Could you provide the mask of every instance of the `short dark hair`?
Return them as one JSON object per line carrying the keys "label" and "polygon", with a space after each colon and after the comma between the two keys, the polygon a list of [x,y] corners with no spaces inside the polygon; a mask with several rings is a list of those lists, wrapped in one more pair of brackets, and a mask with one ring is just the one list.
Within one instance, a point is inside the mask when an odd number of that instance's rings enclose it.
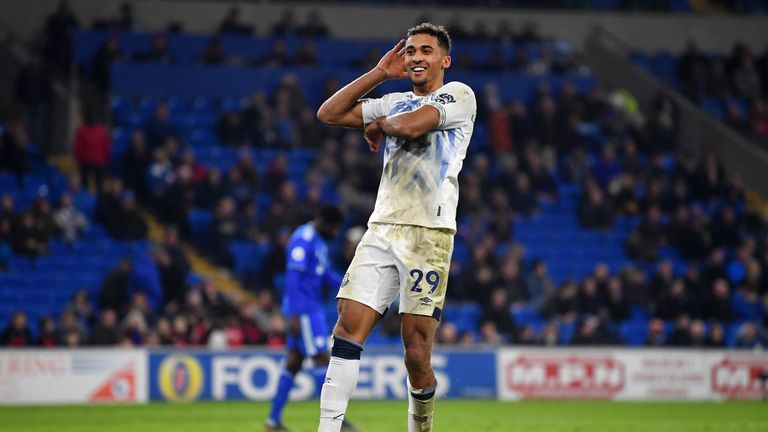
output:
{"label": "short dark hair", "polygon": [[443,26],[425,22],[408,29],[406,37],[410,37],[419,34],[428,34],[436,37],[438,41],[438,44],[450,54],[451,48],[451,39],[447,30]]}
{"label": "short dark hair", "polygon": [[333,225],[339,225],[343,222],[344,218],[342,213],[339,208],[334,205],[330,204],[323,204],[318,210],[316,217],[321,221]]}

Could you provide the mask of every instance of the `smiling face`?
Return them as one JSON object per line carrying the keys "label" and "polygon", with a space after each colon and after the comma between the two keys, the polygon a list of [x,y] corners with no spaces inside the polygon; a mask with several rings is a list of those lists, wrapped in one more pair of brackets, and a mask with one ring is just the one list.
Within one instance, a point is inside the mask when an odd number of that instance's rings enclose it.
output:
{"label": "smiling face", "polygon": [[408,37],[404,50],[404,63],[408,74],[414,87],[414,93],[421,95],[427,94],[443,86],[444,70],[450,66],[451,58],[446,50],[438,44],[438,37],[428,34],[416,34]]}

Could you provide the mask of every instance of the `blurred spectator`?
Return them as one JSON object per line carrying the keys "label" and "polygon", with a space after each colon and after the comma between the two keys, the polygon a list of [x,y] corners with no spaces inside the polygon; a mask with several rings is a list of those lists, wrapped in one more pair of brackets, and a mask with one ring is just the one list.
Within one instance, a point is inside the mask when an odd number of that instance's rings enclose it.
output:
{"label": "blurred spectator", "polygon": [[457,328],[455,324],[451,322],[447,321],[442,321],[437,331],[436,340],[437,344],[450,345],[454,345],[458,344],[459,340],[459,333]]}
{"label": "blurred spectator", "polygon": [[545,304],[541,313],[544,317],[551,318],[559,318],[565,321],[574,321],[577,315],[579,306],[578,295],[578,287],[575,281],[568,280],[562,283],[558,291],[552,294]]}
{"label": "blurred spectator", "polygon": [[620,279],[615,277],[609,279],[607,297],[605,304],[610,319],[616,322],[622,322],[629,318],[631,305],[629,300],[625,293],[623,285]]}
{"label": "blurred spectator", "polygon": [[756,323],[752,322],[744,322],[739,328],[735,344],[735,348],[750,349],[762,349],[766,347],[767,343],[766,337]]}
{"label": "blurred spectator", "polygon": [[189,211],[192,209],[196,201],[196,186],[192,180],[192,175],[193,168],[188,165],[179,165],[177,169],[174,181],[167,185],[162,192],[161,199],[157,206],[159,220],[165,224],[175,226],[182,238],[187,239],[191,239],[191,230],[187,216]]}
{"label": "blurred spectator", "polygon": [[166,36],[160,33],[153,36],[151,44],[147,51],[139,52],[135,53],[133,57],[134,61],[142,63],[172,64],[177,61],[168,49]]}
{"label": "blurred spectator", "polygon": [[115,35],[110,35],[99,49],[96,51],[91,60],[91,79],[97,91],[102,95],[107,93],[111,87],[111,67],[113,63],[120,61],[123,57],[120,46],[120,39]]}
{"label": "blurred spectator", "polygon": [[704,299],[703,312],[702,318],[706,320],[716,320],[720,322],[728,322],[732,321],[731,296],[730,288],[726,279],[719,278],[715,280],[712,284],[711,290]]}
{"label": "blurred spectator", "polygon": [[175,302],[176,307],[182,306],[186,295],[186,279],[191,267],[186,255],[179,242],[179,237],[176,230],[170,228],[165,231],[162,244],[157,252],[158,254],[157,263],[164,292],[165,303]]}
{"label": "blurred spectator", "polygon": [[665,230],[662,222],[660,209],[656,206],[652,206],[645,214],[637,229],[633,231],[627,241],[627,246],[629,254],[634,258],[648,261],[652,261],[656,259],[658,255],[658,247],[666,243]]}
{"label": "blurred spectator", "polygon": [[685,347],[692,346],[693,342],[690,330],[691,323],[689,315],[683,313],[678,315],[675,321],[675,328],[670,332],[664,344],[668,346]]}
{"label": "blurred spectator", "polygon": [[686,50],[680,58],[677,65],[677,77],[683,86],[683,93],[693,100],[698,102],[704,90],[707,76],[706,75],[708,68],[708,60],[706,56],[702,54],[698,44],[695,40],[689,40]]}
{"label": "blurred spectator", "polygon": [[503,289],[495,289],[491,294],[489,303],[484,308],[479,320],[479,326],[482,330],[488,323],[492,324],[502,341],[508,343],[515,341],[515,337],[517,330],[514,322],[510,313],[510,304],[507,291]]}
{"label": "blurred spectator", "polygon": [[309,40],[303,43],[299,48],[298,52],[292,63],[297,66],[301,67],[312,68],[317,67],[319,62],[316,44],[313,41]]}
{"label": "blurred spectator", "polygon": [[24,188],[24,176],[30,169],[30,159],[28,154],[29,138],[21,118],[13,115],[5,125],[0,136],[0,169],[9,171],[15,175],[17,179],[17,184],[19,188]]}
{"label": "blurred spectator", "polygon": [[654,152],[660,152],[671,151],[674,147],[677,133],[679,118],[679,108],[674,100],[672,96],[672,90],[666,86],[661,86],[654,98],[653,103],[653,110],[650,119],[649,128],[650,142],[652,143],[651,150]]}
{"label": "blurred spectator", "polygon": [[502,262],[497,277],[495,290],[501,289],[505,291],[509,304],[518,307],[526,304],[530,296],[529,291],[521,271],[519,259],[510,253]]}
{"label": "blurred spectator", "polygon": [[144,204],[148,203],[149,195],[145,179],[146,173],[149,166],[149,152],[145,135],[142,130],[136,129],[131,134],[129,145],[122,157],[123,177],[126,187],[131,190],[135,191],[137,199],[140,203]]}
{"label": "blurred spectator", "polygon": [[725,348],[725,334],[724,330],[723,325],[718,322],[712,322],[710,325],[709,333],[707,334],[705,342],[705,346],[711,348]]}
{"label": "blurred spectator", "polygon": [[71,244],[76,242],[80,233],[88,227],[88,222],[84,214],[72,204],[72,198],[70,194],[64,194],[61,198],[60,208],[54,212],[54,219],[58,228],[62,233],[65,241]]}
{"label": "blurred spectator", "polygon": [[26,314],[22,311],[16,311],[13,315],[7,327],[0,336],[0,345],[8,347],[22,347],[32,345],[33,341],[33,336],[28,326]]}
{"label": "blurred spectator", "polygon": [[35,52],[16,76],[14,94],[17,102],[23,106],[26,120],[26,128],[30,133],[32,140],[39,140],[41,136],[45,106],[50,98],[52,90],[50,84],[51,78],[45,69],[40,55]]}
{"label": "blurred spectator", "polygon": [[581,202],[580,217],[582,225],[586,228],[594,228],[605,229],[612,228],[614,215],[612,205],[606,198],[602,190],[595,184],[589,182]]}
{"label": "blurred spectator", "polygon": [[740,63],[733,73],[733,84],[736,95],[750,101],[758,99],[762,93],[760,77],[754,66],[754,61],[751,54],[742,56]]}
{"label": "blurred spectator", "polygon": [[538,344],[547,347],[557,347],[560,343],[560,338],[559,327],[556,321],[549,321],[546,325],[541,333],[538,338]]}
{"label": "blurred spectator", "polygon": [[530,179],[526,174],[520,172],[516,177],[513,189],[510,195],[510,203],[515,211],[524,216],[528,217],[537,212],[538,208],[537,198],[534,190],[532,190]]}
{"label": "blurred spectator", "polygon": [[93,305],[89,302],[87,290],[79,289],[72,297],[72,299],[69,304],[65,307],[65,311],[69,311],[73,313],[78,322],[82,327],[87,328],[92,324],[95,319]]}
{"label": "blurred spectator", "polygon": [[271,30],[271,34],[273,37],[278,36],[293,36],[297,35],[298,30],[298,26],[295,21],[294,13],[292,9],[285,9],[282,13],[279,21],[273,26]]}
{"label": "blurred spectator", "polygon": [[257,61],[259,66],[265,68],[273,68],[286,67],[292,65],[292,60],[288,55],[286,42],[281,39],[277,39],[272,42],[270,50],[265,57]]}
{"label": "blurred spectator", "polygon": [[54,347],[60,344],[57,337],[58,333],[55,322],[50,316],[44,316],[39,321],[39,329],[37,341],[37,345],[47,348]]}
{"label": "blurred spectator", "polygon": [[236,239],[239,233],[239,228],[236,216],[236,203],[234,199],[228,196],[221,199],[218,203],[214,214],[214,218],[210,226],[207,243],[209,246],[207,249],[213,262],[222,266],[231,267],[234,262],[229,250],[229,245],[232,240]]}
{"label": "blurred spectator", "polygon": [[168,137],[178,137],[178,132],[175,127],[169,122],[170,111],[166,103],[159,103],[156,108],[152,118],[147,123],[144,129],[144,134],[149,145],[149,153],[153,152],[158,147],[162,146]]}
{"label": "blurred spectator", "polygon": [[149,320],[152,311],[160,311],[164,303],[164,292],[158,266],[159,255],[163,252],[154,246],[148,253],[137,253],[133,260],[129,281],[128,295],[133,299],[132,309],[140,310],[145,319]]}
{"label": "blurred spectator", "polygon": [[219,26],[219,33],[225,34],[242,35],[251,35],[253,32],[253,27],[241,21],[241,11],[239,7],[233,5],[229,10]]}
{"label": "blurred spectator", "polygon": [[139,212],[136,206],[134,193],[128,191],[123,194],[119,209],[117,211],[113,220],[106,223],[107,232],[116,239],[121,240],[141,240],[146,238],[148,231],[148,226]]}
{"label": "blurred spectator", "polygon": [[227,58],[224,52],[222,40],[218,37],[213,37],[203,51],[200,58],[200,62],[206,65],[221,65],[227,62]]}
{"label": "blurred spectator", "polygon": [[56,72],[63,74],[68,74],[70,69],[73,53],[74,46],[73,41],[74,37],[74,33],[79,27],[79,23],[66,0],[61,0],[55,12],[47,18],[45,25],[45,38],[44,59],[46,59]]}
{"label": "blurred spectator", "polygon": [[596,317],[589,317],[581,321],[581,323],[577,325],[577,329],[570,343],[572,346],[580,346],[599,345],[604,343],[598,334],[599,322]]}
{"label": "blurred spectator", "polygon": [[110,309],[121,312],[128,299],[128,293],[130,280],[130,276],[132,269],[132,262],[126,258],[122,258],[118,265],[107,273],[102,282],[100,290],[99,305],[102,310]]}
{"label": "blurred spectator", "polygon": [[89,343],[92,345],[100,346],[107,345],[117,345],[121,340],[119,329],[117,323],[117,315],[114,309],[106,309],[102,310],[99,322],[93,329],[91,333]]}
{"label": "blurred spectator", "polygon": [[19,215],[16,211],[15,205],[15,201],[12,195],[8,193],[3,193],[0,197],[0,243],[10,243],[12,238],[12,229],[18,222]]}
{"label": "blurred spectator", "polygon": [[28,257],[33,259],[38,256],[46,254],[48,249],[47,243],[48,239],[44,235],[35,225],[35,220],[33,216],[30,212],[25,212],[20,217],[15,227],[12,228],[11,239],[11,246],[14,253],[19,255]]}
{"label": "blurred spectator", "polygon": [[88,189],[92,178],[93,180],[97,194],[101,194],[103,185],[103,180],[111,155],[111,147],[110,136],[106,123],[95,114],[92,110],[88,110],[85,114],[84,121],[78,128],[75,134],[74,143],[74,156],[80,167],[80,172],[82,184]]}
{"label": "blurred spectator", "polygon": [[296,30],[296,34],[299,36],[322,38],[329,36],[329,30],[325,23],[323,22],[319,12],[313,9],[308,12],[305,23]]}
{"label": "blurred spectator", "polygon": [[58,328],[58,336],[59,344],[70,348],[79,346],[87,342],[85,329],[79,322],[74,312],[70,310],[65,310],[61,316]]}
{"label": "blurred spectator", "polygon": [[664,326],[664,321],[658,318],[654,318],[649,321],[647,335],[646,333],[645,345],[651,347],[660,347],[666,343],[666,334]]}
{"label": "blurred spectator", "polygon": [[202,208],[213,209],[216,204],[223,198],[227,190],[223,182],[221,172],[218,168],[213,168],[208,171],[206,178],[198,188],[196,195],[197,201],[197,205]]}
{"label": "blurred spectator", "polygon": [[526,280],[526,284],[530,297],[529,304],[536,310],[540,310],[547,298],[553,295],[555,291],[555,286],[549,274],[545,261],[536,258],[533,263],[530,271]]}
{"label": "blurred spectator", "polygon": [[33,202],[30,212],[34,220],[35,228],[41,237],[47,241],[48,240],[57,234],[57,228],[48,198],[40,194]]}
{"label": "blurred spectator", "polygon": [[219,142],[225,145],[232,146],[239,146],[245,143],[246,139],[246,130],[241,118],[241,115],[236,111],[231,111],[223,114],[216,126],[216,132]]}

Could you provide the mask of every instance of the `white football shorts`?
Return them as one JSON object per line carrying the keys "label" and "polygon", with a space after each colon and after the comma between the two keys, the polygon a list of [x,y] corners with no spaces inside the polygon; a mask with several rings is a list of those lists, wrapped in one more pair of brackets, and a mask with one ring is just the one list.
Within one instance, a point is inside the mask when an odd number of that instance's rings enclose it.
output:
{"label": "white football shorts", "polygon": [[451,230],[408,225],[371,223],[358,245],[354,256],[340,287],[337,298],[350,299],[371,307],[382,315],[400,293],[399,313],[432,316],[439,321],[444,303],[453,245],[454,235]]}

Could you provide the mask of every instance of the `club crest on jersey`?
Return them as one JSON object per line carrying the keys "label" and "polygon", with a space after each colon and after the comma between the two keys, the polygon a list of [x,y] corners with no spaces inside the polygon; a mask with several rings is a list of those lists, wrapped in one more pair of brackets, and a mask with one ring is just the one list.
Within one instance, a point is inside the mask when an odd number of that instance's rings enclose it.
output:
{"label": "club crest on jersey", "polygon": [[443,93],[436,96],[435,97],[435,101],[443,105],[445,105],[456,102],[455,101],[455,99],[451,94],[447,93]]}
{"label": "club crest on jersey", "polygon": [[340,288],[345,286],[349,283],[349,279],[350,275],[349,273],[345,273],[345,274],[340,285]]}

